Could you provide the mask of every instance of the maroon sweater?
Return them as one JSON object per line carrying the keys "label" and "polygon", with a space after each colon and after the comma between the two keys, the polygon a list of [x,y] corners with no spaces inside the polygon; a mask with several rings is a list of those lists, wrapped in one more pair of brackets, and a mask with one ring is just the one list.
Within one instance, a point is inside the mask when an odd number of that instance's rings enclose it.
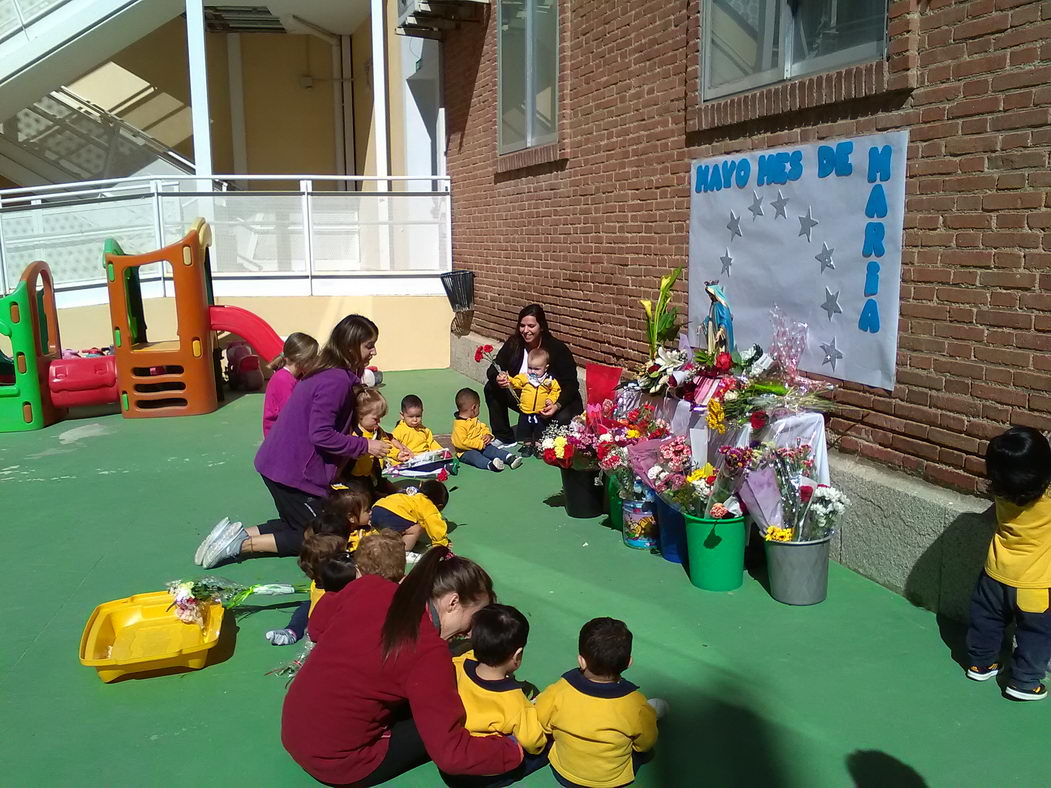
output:
{"label": "maroon sweater", "polygon": [[394,714],[407,703],[428,753],[439,769],[451,774],[496,775],[517,767],[523,758],[520,746],[507,737],[471,737],[464,727],[466,715],[456,688],[455,674],[447,644],[426,615],[422,620],[417,641],[384,661],[381,650],[381,629],[397,585],[380,577],[369,574],[349,584],[342,592],[322,596],[311,617],[309,629],[317,644],[290,687],[284,703],[282,719],[282,744],[298,764],[319,781],[338,784],[350,783],[368,777],[385,758],[388,741],[383,737]]}

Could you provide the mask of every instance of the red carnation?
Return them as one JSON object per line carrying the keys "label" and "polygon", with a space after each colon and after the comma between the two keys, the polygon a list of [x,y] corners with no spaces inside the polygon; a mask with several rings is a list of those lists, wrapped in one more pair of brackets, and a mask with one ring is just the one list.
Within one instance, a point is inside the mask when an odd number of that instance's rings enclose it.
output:
{"label": "red carnation", "polygon": [[800,486],[800,498],[803,503],[808,503],[811,499],[813,495],[814,491],[813,487],[808,485]]}
{"label": "red carnation", "polygon": [[729,370],[732,365],[732,359],[730,354],[726,352],[720,352],[715,359],[715,366],[718,371],[725,372]]}
{"label": "red carnation", "polygon": [[484,347],[479,345],[476,349],[474,356],[476,363],[482,362],[483,357]]}
{"label": "red carnation", "polygon": [[557,458],[554,449],[549,448],[544,450],[543,454],[543,458],[546,463],[551,464],[556,464]]}
{"label": "red carnation", "polygon": [[717,475],[711,475],[706,478],[706,483],[711,484],[709,485],[714,485],[717,479]]}
{"label": "red carnation", "polygon": [[483,349],[485,353],[489,353],[493,352],[494,348],[492,345],[484,345]]}
{"label": "red carnation", "polygon": [[447,469],[443,467],[436,476],[437,480],[441,482],[445,482],[449,477],[449,473]]}
{"label": "red carnation", "polygon": [[763,429],[767,424],[769,420],[767,414],[763,411],[757,410],[750,415],[750,423],[753,430],[758,431]]}

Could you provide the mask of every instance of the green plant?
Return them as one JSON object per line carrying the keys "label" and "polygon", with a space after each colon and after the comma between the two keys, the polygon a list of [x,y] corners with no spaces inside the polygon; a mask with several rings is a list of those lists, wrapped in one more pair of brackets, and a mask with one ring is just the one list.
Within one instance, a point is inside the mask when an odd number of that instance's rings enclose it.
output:
{"label": "green plant", "polygon": [[678,307],[669,307],[673,285],[683,270],[681,266],[661,278],[656,306],[652,301],[645,299],[640,301],[646,311],[646,329],[651,361],[656,357],[658,347],[665,342],[676,340],[680,327]]}

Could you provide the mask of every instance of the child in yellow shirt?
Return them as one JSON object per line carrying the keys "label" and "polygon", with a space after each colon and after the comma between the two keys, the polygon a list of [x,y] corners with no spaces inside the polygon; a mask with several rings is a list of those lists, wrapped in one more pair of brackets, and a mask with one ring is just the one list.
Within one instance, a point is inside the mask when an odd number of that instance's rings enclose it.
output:
{"label": "child in yellow shirt", "polygon": [[515,469],[521,466],[521,458],[514,454],[492,444],[494,437],[488,426],[479,419],[480,398],[477,392],[469,388],[463,388],[456,395],[456,412],[451,434],[451,441],[461,462],[474,467],[498,472],[507,467]]}
{"label": "child in yellow shirt", "polygon": [[400,420],[393,430],[393,437],[406,446],[413,455],[421,454],[428,451],[441,450],[441,446],[434,438],[433,433],[423,423],[423,403],[420,397],[411,394],[404,397],[401,403]]}
{"label": "child in yellow shirt", "polygon": [[528,374],[518,374],[510,379],[510,385],[518,393],[520,417],[516,431],[516,438],[523,445],[519,452],[524,456],[532,456],[536,454],[536,444],[551,418],[543,415],[544,409],[556,403],[561,393],[560,383],[548,374],[550,355],[542,346],[530,351],[527,356]]}
{"label": "child in yellow shirt", "polygon": [[1016,645],[1010,660],[1010,678],[1004,690],[1005,695],[1016,700],[1042,700],[1048,695],[1043,681],[1051,655],[1051,444],[1039,431],[1028,427],[1013,427],[990,441],[986,453],[986,471],[995,500],[997,525],[984,568],[972,597],[967,642],[969,661],[966,677],[978,681],[985,681],[996,676],[1001,670],[999,660],[1006,624],[1014,621]]}
{"label": "child in yellow shirt", "polygon": [[538,720],[536,709],[529,698],[530,685],[516,681],[513,674],[520,668],[529,630],[529,622],[519,610],[505,605],[491,604],[477,612],[472,620],[471,650],[453,659],[459,692],[466,714],[465,726],[472,736],[506,735],[515,737],[525,753],[522,765],[503,775],[483,778],[443,776],[448,786],[459,788],[483,784],[489,788],[510,785],[547,764],[548,739]]}
{"label": "child in yellow shirt", "polygon": [[568,672],[538,696],[536,706],[541,724],[554,738],[549,757],[556,781],[563,786],[597,788],[616,788],[633,782],[638,768],[652,757],[651,751],[658,739],[657,721],[668,705],[658,698],[648,701],[635,685],[620,676],[631,664],[632,634],[623,622],[610,618],[596,618],[584,625],[579,634],[578,668]]}
{"label": "child in yellow shirt", "polygon": [[429,480],[422,483],[418,491],[392,494],[375,501],[371,514],[371,523],[374,528],[390,528],[402,534],[408,562],[414,562],[419,558],[419,554],[411,551],[418,541],[422,533],[426,532],[432,545],[449,545],[447,526],[441,514],[448,501],[448,491],[443,483],[435,480]]}
{"label": "child in yellow shirt", "polygon": [[[404,444],[382,429],[379,421],[388,414],[388,405],[383,394],[373,388],[359,387],[356,396],[357,426],[354,433],[367,439],[386,440],[392,444],[389,460],[395,462],[402,461],[410,458],[413,454]],[[345,465],[341,477],[345,480],[361,480],[367,483],[374,493],[388,494],[394,491],[393,485],[382,476],[385,460],[366,453]]]}

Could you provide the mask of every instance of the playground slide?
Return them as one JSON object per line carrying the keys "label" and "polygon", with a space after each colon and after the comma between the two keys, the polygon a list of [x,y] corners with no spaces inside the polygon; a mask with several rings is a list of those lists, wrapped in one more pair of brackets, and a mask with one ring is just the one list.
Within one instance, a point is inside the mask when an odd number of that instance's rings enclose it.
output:
{"label": "playground slide", "polygon": [[209,306],[208,313],[211,330],[224,331],[239,336],[247,342],[265,362],[270,363],[283,351],[283,341],[266,321],[250,311],[234,306]]}

